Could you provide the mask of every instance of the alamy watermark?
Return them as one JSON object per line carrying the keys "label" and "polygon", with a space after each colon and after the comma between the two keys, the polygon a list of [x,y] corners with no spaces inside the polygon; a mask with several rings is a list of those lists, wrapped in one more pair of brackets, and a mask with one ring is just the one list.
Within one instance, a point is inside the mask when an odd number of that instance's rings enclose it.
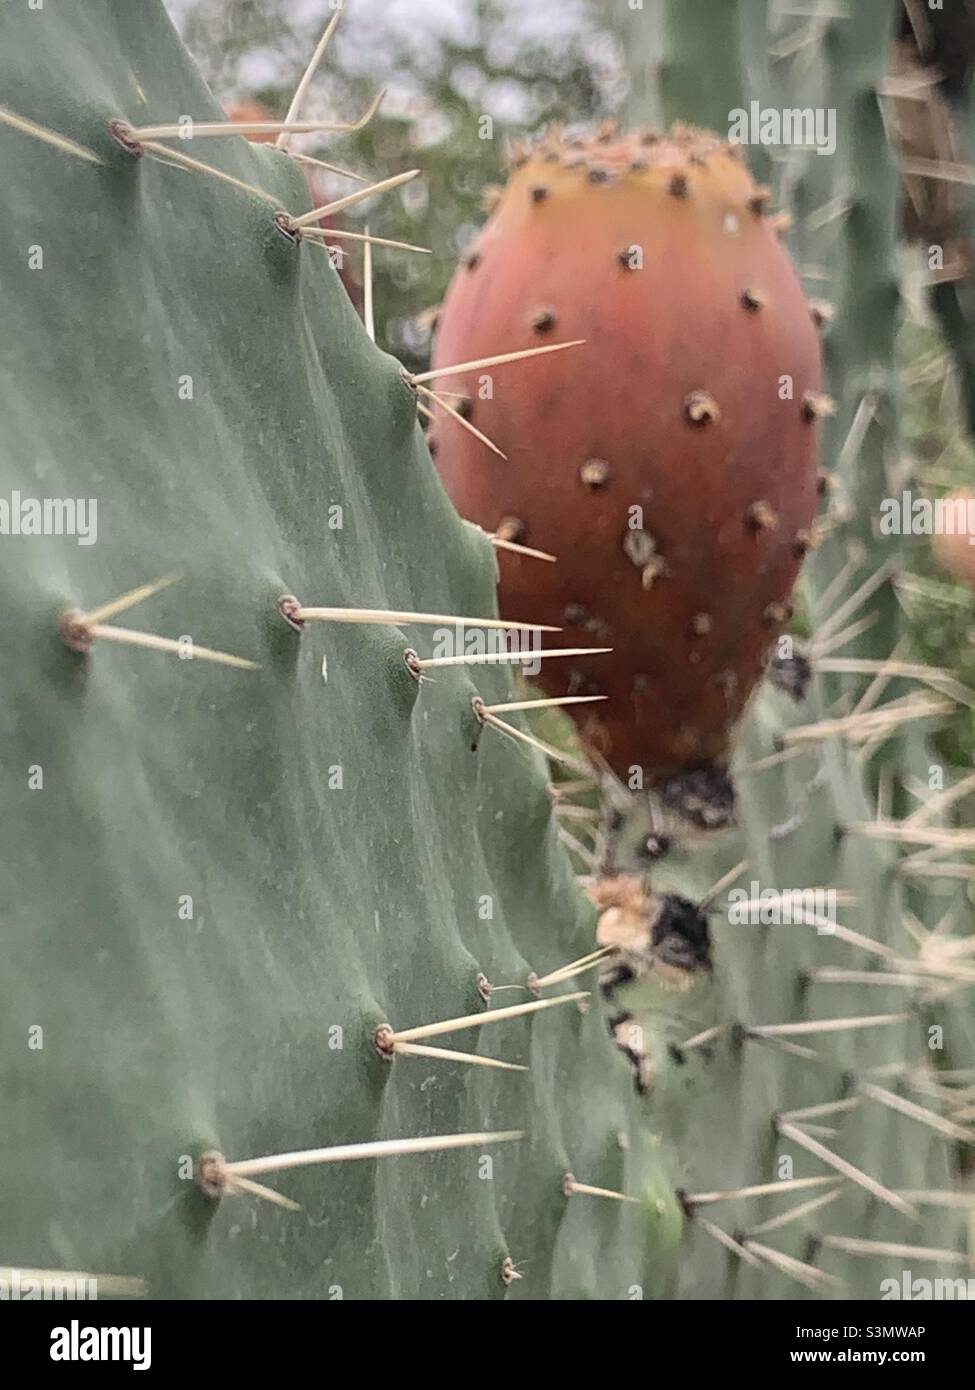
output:
{"label": "alamy watermark", "polygon": [[25,496],[18,490],[14,490],[8,498],[0,496],[0,536],[75,536],[79,545],[87,546],[97,542],[97,500],[93,498],[64,498],[50,497],[40,498]]}
{"label": "alamy watermark", "polygon": [[42,1272],[12,1268],[0,1274],[0,1301],[94,1301],[98,1299],[97,1278],[93,1276],[63,1272]]}
{"label": "alamy watermark", "polygon": [[924,1301],[975,1301],[975,1278],[938,1279],[914,1278],[911,1270],[904,1269],[900,1279],[890,1278],[882,1280],[880,1286],[882,1300]]}
{"label": "alamy watermark", "polygon": [[514,663],[524,675],[537,675],[541,668],[541,655],[540,629],[481,629],[459,625],[452,628],[436,628],[432,634],[432,658],[465,656],[470,657],[499,656],[506,653],[523,658]]}
{"label": "alamy watermark", "polygon": [[953,497],[934,499],[916,497],[909,491],[903,491],[900,496],[883,499],[880,505],[879,531],[882,536],[903,535],[968,535],[969,544],[975,545],[975,497]]}
{"label": "alamy watermark", "polygon": [[775,146],[792,146],[814,148],[818,155],[832,155],[836,149],[836,110],[832,108],[784,108],[762,107],[758,100],[752,100],[747,108],[735,108],[728,113],[729,143],[736,144]]}
{"label": "alamy watermark", "polygon": [[151,1327],[84,1326],[75,1318],[67,1325],[53,1328],[51,1332],[50,1360],[54,1361],[85,1362],[131,1362],[133,1371],[149,1370],[152,1364],[151,1345]]}
{"label": "alamy watermark", "polygon": [[748,888],[729,889],[727,913],[729,923],[733,925],[792,925],[815,926],[819,934],[831,934],[835,929],[835,920],[838,901],[836,890],[831,888],[778,889],[761,889],[759,882],[753,880]]}

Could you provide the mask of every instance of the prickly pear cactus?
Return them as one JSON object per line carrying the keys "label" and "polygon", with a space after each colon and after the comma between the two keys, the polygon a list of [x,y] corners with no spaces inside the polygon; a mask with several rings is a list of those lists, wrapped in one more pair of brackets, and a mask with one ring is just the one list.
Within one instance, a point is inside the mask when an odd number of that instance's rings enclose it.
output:
{"label": "prickly pear cactus", "polygon": [[[496,566],[489,540],[455,514],[429,462],[410,382],[368,339],[309,220],[306,180],[287,154],[205,126],[225,120],[178,42],[159,0],[4,5],[0,11],[0,158],[4,172],[1,491],[7,504],[0,546],[0,764],[3,770],[4,962],[0,1041],[0,1259],[4,1266],[141,1279],[149,1294],[172,1297],[647,1298],[670,1288],[682,1217],[660,1155],[637,1123],[628,1070],[585,992],[589,977],[545,977],[593,950],[594,917],[559,843],[539,753],[476,718],[471,698],[503,703],[513,687],[505,665],[448,666],[421,680],[431,629],[402,620],[328,621],[313,605],[494,618]],[[425,1025],[511,1007],[488,1027],[442,1036]],[[570,1171],[578,1184],[625,1190],[636,1203],[601,1202],[563,1181]],[[193,139],[172,132],[187,115],[197,122]],[[380,1144],[373,1158],[342,1146]]]}
{"label": "prickly pear cactus", "polygon": [[578,347],[538,360],[511,382],[473,372],[454,386],[466,394],[466,416],[504,452],[500,459],[449,416],[435,425],[436,461],[455,504],[479,523],[560,557],[544,569],[518,553],[501,555],[502,599],[579,638],[614,646],[613,654],[546,666],[540,682],[551,695],[573,691],[606,696],[604,705],[575,707],[583,741],[624,778],[659,781],[691,769],[723,768],[735,726],[791,613],[789,599],[815,516],[817,419],[823,410],[819,336],[809,304],[766,210],[768,190],[755,185],[735,144],[678,124],[665,137],[650,129],[621,137],[609,124],[592,139],[564,139],[558,132],[517,153],[511,182],[454,278],[439,316],[433,367],[497,354],[503,346],[581,340]]}

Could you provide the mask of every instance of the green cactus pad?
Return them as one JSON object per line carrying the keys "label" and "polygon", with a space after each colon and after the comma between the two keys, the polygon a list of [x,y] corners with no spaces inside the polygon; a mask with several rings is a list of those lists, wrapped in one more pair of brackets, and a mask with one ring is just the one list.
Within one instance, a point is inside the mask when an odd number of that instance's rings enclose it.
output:
{"label": "green cactus pad", "polygon": [[[4,172],[1,496],[97,499],[97,543],[66,535],[0,537],[0,743],[4,826],[4,1005],[0,1027],[0,1262],[138,1276],[162,1297],[624,1298],[662,1290],[673,1272],[674,1227],[659,1155],[640,1142],[630,1079],[599,1014],[570,1005],[433,1042],[529,1065],[521,1074],[406,1056],[383,1061],[371,1044],[377,1024],[407,1027],[485,1010],[477,978],[518,985],[592,950],[593,917],[558,842],[539,755],[486,728],[473,754],[472,694],[503,700],[512,686],[504,667],[445,669],[420,685],[404,666],[404,649],[432,650],[430,628],[310,623],[298,634],[277,613],[284,592],[306,603],[494,616],[496,571],[491,545],[455,514],[435,477],[400,366],[370,343],[322,246],[289,240],[275,224],[274,209],[309,210],[303,175],[286,154],[229,137],[167,143],[260,192],[121,147],[108,124],[223,119],[156,1],[93,0],[0,14],[0,151]],[[265,1181],[301,1205],[299,1213],[246,1194],[209,1200],[193,1182],[192,1161],[213,1148],[232,1160],[383,1138],[524,1129],[523,1142],[294,1170]],[[171,572],[180,580],[108,623],[195,642],[258,664],[243,670],[98,638],[86,655],[62,642],[57,623],[66,609],[88,611]],[[663,1211],[562,1195],[566,1170],[589,1182],[664,1193]],[[508,1256],[524,1276],[508,1288],[501,1275]]]}

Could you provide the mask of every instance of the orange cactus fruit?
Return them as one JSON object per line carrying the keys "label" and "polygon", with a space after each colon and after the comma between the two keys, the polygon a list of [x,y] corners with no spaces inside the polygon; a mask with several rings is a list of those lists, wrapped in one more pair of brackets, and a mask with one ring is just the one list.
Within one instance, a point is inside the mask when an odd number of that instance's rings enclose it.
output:
{"label": "orange cactus fruit", "polygon": [[958,490],[944,500],[947,511],[947,526],[940,532],[936,533],[933,539],[933,546],[938,565],[957,580],[975,588],[975,493],[969,490]]}
{"label": "orange cactus fruit", "polygon": [[584,345],[530,360],[443,379],[443,389],[463,393],[462,413],[505,453],[503,461],[446,414],[432,425],[430,450],[457,510],[488,530],[556,555],[554,566],[503,550],[499,555],[501,611],[563,628],[558,644],[613,646],[611,655],[543,665],[539,681],[548,694],[599,693],[610,699],[576,715],[582,740],[632,786],[682,779],[706,800],[723,778],[735,728],[791,613],[789,602],[817,507],[818,420],[831,406],[821,392],[820,316],[813,312],[767,210],[768,191],[754,184],[737,148],[704,131],[678,126],[664,136],[604,129],[586,141],[551,135],[515,154],[513,175],[451,283],[438,319],[432,369],[558,341],[585,339]]}
{"label": "orange cactus fruit", "polygon": [[[226,110],[230,120],[236,123],[258,123],[271,122],[275,120],[274,115],[259,102],[252,100],[244,100]],[[246,138],[252,143],[274,144],[277,138],[275,133],[253,133]]]}

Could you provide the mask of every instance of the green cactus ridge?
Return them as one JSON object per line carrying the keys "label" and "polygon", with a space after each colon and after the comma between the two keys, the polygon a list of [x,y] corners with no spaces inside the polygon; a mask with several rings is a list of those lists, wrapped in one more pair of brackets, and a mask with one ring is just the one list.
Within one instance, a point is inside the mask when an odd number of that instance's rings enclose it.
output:
{"label": "green cactus ridge", "polygon": [[[872,676],[828,669],[815,633],[755,701],[735,759],[739,825],[674,847],[634,881],[666,945],[602,956],[607,919],[579,887],[557,811],[565,807],[525,710],[490,711],[524,697],[509,664],[422,667],[452,623],[413,623],[407,615],[460,615],[453,637],[497,617],[495,549],[450,506],[424,444],[413,383],[365,332],[322,243],[292,232],[311,205],[300,167],[286,152],[232,138],[138,140],[146,126],[224,120],[157,0],[50,1],[43,11],[0,7],[0,158],[7,180],[0,268],[8,330],[0,339],[0,498],[95,500],[98,536],[8,534],[0,538],[0,764],[3,792],[4,1007],[0,1021],[0,1263],[4,1270],[102,1272],[101,1293],[172,1298],[578,1299],[875,1297],[906,1265],[953,1276],[969,1257],[959,1153],[969,1142],[962,1101],[975,1045],[959,967],[916,983],[938,965],[932,902],[899,873],[899,844],[886,838],[890,744],[869,761],[822,723],[851,708]],[[804,81],[837,107],[855,212],[797,258],[829,265],[836,313],[825,347],[839,407],[826,448],[851,505],[809,567],[809,611],[823,620],[879,570],[839,626],[880,617],[832,654],[880,661],[898,639],[898,609],[870,523],[898,437],[892,375],[894,180],[874,99],[876,21],[858,15],[822,29],[831,62],[752,64],[749,81]],[[687,0],[661,0],[632,22],[665,46],[661,100],[698,119],[691,73],[706,40]],[[833,889],[841,926],[734,921],[728,894],[751,884]],[[751,2],[728,3],[726,69],[706,96],[743,91],[743,53],[768,36]],[[827,162],[800,153],[780,169],[782,193],[805,213],[826,201]],[[625,870],[651,831],[645,798],[629,798],[615,846]],[[904,766],[922,776],[929,759],[916,719],[895,742]],[[842,447],[869,392],[872,415],[854,462]],[[381,611],[388,620],[340,621],[335,609]],[[688,954],[687,911],[710,944]],[[833,1032],[794,1028],[845,1019]]]}

